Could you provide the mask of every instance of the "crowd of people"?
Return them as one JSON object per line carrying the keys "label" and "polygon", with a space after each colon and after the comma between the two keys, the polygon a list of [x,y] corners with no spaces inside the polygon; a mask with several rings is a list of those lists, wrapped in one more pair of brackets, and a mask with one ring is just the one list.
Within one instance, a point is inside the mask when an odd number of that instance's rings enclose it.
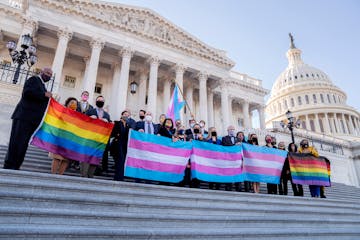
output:
{"label": "crowd of people", "polygon": [[[113,157],[115,172],[114,181],[124,181],[124,167],[127,150],[128,137],[130,129],[148,134],[152,134],[170,138],[174,141],[204,141],[213,144],[225,146],[232,146],[244,143],[259,145],[259,141],[256,133],[251,133],[247,136],[241,131],[236,132],[235,126],[227,126],[227,136],[220,137],[215,127],[206,128],[206,122],[202,120],[198,122],[194,119],[189,120],[188,128],[179,120],[173,121],[164,114],[160,115],[158,122],[154,121],[152,113],[144,110],[139,110],[139,118],[136,122],[131,116],[131,110],[127,109],[122,112],[119,120],[113,121],[114,125],[110,140],[104,152],[100,166],[71,160],[54,153],[49,153],[49,157],[53,158],[51,170],[52,174],[63,174],[68,167],[80,170],[80,176],[91,178],[96,174],[107,174],[109,170],[109,153]],[[46,104],[51,94],[45,90],[44,84],[52,73],[50,68],[45,68],[39,76],[34,76],[27,80],[24,87],[21,99],[12,117],[13,123],[8,152],[4,164],[4,168],[19,169],[22,164],[30,137],[40,122],[46,108]],[[100,119],[106,122],[112,122],[109,113],[104,109],[105,101],[104,96],[98,96],[93,107],[89,102],[89,92],[83,91],[79,100],[73,97],[68,98],[65,102],[66,107],[87,115],[92,118]],[[267,194],[273,194],[288,195],[288,182],[290,181],[294,196],[304,196],[303,187],[292,182],[289,162],[287,158],[282,170],[280,184],[267,184]],[[309,153],[317,157],[319,156],[315,148],[310,146],[308,140],[302,140],[299,147],[294,143],[290,143],[287,148],[284,142],[276,143],[276,137],[265,135],[265,147],[276,148],[290,152]],[[246,182],[236,183],[207,183],[210,189],[219,190],[222,184],[226,191],[240,191],[260,193],[260,182]],[[199,187],[201,181],[191,178],[191,167],[189,159],[183,181],[179,182],[177,186],[187,186],[195,188]],[[324,188],[320,186],[309,186],[312,197],[325,197]],[[36,116],[30,111],[36,108]],[[19,146],[18,142],[22,142],[23,146]],[[25,116],[32,113],[32,117]],[[23,134],[26,129],[26,135]]]}

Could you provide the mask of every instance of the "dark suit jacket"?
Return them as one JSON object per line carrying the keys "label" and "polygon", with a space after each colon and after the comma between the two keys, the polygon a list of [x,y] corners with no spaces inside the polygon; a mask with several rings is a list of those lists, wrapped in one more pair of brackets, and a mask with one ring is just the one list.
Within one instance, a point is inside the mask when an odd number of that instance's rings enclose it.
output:
{"label": "dark suit jacket", "polygon": [[[97,113],[96,108],[92,108],[94,109],[89,109],[86,113],[86,115],[90,116],[94,115],[98,117]],[[103,118],[107,119],[109,123],[110,121],[111,123],[110,116],[105,110],[104,110]]]}
{"label": "dark suit jacket", "polygon": [[234,137],[234,142],[235,144],[232,143],[231,138],[228,134],[226,137],[225,135],[222,139],[222,145],[225,146],[231,146],[235,145],[238,141],[239,142],[238,138]]}
{"label": "dark suit jacket", "polygon": [[127,151],[128,137],[130,127],[126,124],[124,125],[122,121],[114,121],[114,126],[111,135],[111,137],[113,137],[110,148],[110,152],[113,157],[117,159],[119,158],[122,162],[123,160],[124,162]]}
{"label": "dark suit jacket", "polygon": [[135,130],[136,126],[136,121],[130,117],[129,119],[128,117],[127,124],[128,124],[130,128]]}
{"label": "dark suit jacket", "polygon": [[[136,125],[135,130],[138,131],[141,129],[145,131],[145,122],[143,121],[139,121],[135,123],[137,124]],[[154,130],[154,134],[158,134],[159,131],[158,124],[156,124],[152,123]]]}
{"label": "dark suit jacket", "polygon": [[14,111],[12,115],[12,119],[17,119],[22,120],[29,121],[35,124],[39,124],[41,121],[47,106],[49,98],[44,95],[47,91],[40,77],[38,76],[33,76],[26,80],[24,85],[21,98]]}
{"label": "dark suit jacket", "polygon": [[87,111],[93,109],[93,106],[87,102],[87,104],[84,112],[82,111],[81,106],[82,102],[80,100],[77,105],[77,107],[76,111],[80,112],[84,114],[86,114]]}

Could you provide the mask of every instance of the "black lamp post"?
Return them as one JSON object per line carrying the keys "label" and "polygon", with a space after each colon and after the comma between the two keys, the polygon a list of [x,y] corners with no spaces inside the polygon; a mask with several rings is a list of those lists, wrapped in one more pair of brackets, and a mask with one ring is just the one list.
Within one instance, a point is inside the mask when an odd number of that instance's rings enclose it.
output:
{"label": "black lamp post", "polygon": [[130,90],[131,94],[135,94],[137,89],[138,84],[134,81],[130,83]]}
{"label": "black lamp post", "polygon": [[291,133],[292,143],[295,143],[294,136],[293,132],[294,128],[299,128],[301,123],[302,122],[298,119],[297,121],[293,116],[291,111],[289,109],[286,113],[286,115],[287,121],[281,121],[280,124],[284,129],[287,128],[289,129]]}
{"label": "black lamp post", "polygon": [[21,48],[23,48],[19,51],[15,50],[17,46],[15,41],[9,41],[6,46],[7,47],[9,51],[9,55],[11,56],[13,63],[16,63],[17,65],[13,80],[13,84],[17,84],[21,68],[21,66],[26,62],[29,68],[34,65],[37,61],[37,56],[35,55],[36,51],[36,47],[32,45],[32,37],[28,34],[22,36],[21,41]]}

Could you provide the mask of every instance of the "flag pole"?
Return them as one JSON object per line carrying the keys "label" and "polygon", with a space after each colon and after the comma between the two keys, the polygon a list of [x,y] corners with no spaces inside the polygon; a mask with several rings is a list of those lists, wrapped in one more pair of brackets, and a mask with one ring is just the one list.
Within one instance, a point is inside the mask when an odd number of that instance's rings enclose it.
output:
{"label": "flag pole", "polygon": [[184,96],[182,91],[176,81],[174,80],[175,85],[177,86],[185,102],[187,107],[189,110],[191,116],[194,120],[194,116],[188,103],[185,97]]}

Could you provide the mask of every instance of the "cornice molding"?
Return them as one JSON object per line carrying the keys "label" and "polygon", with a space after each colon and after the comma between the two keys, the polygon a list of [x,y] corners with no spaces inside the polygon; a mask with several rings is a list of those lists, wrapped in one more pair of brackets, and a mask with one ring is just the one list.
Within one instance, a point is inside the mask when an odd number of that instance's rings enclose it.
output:
{"label": "cornice molding", "polygon": [[228,69],[232,68],[236,64],[226,56],[224,51],[213,48],[205,44],[159,15],[148,9],[137,8],[119,4],[93,1],[75,0],[34,0],[33,3],[40,8],[44,8],[59,12],[60,14],[64,14],[79,17],[90,23],[94,23],[98,25],[105,26],[110,29],[118,29],[126,32],[141,38],[145,38],[176,49],[186,53],[192,55],[202,58]]}

